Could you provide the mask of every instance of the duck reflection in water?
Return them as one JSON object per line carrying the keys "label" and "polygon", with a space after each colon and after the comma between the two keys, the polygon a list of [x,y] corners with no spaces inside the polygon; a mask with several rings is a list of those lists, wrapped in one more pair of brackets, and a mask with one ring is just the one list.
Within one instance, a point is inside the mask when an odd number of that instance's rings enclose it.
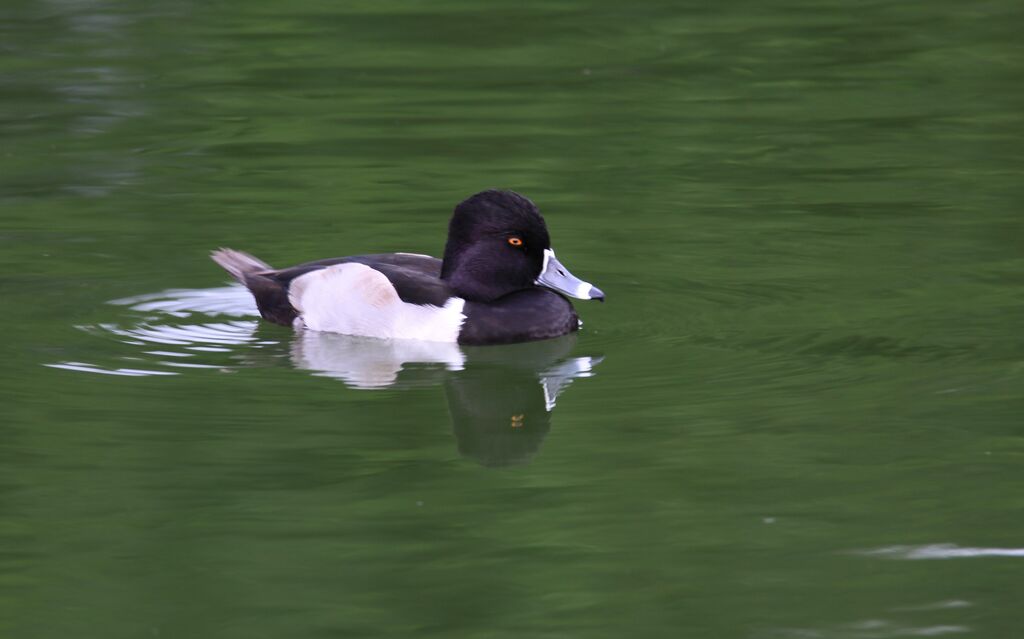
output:
{"label": "duck reflection in water", "polygon": [[337,379],[354,388],[412,388],[440,385],[444,387],[459,453],[489,467],[505,466],[527,462],[536,454],[551,426],[551,419],[558,397],[574,379],[592,376],[592,369],[604,358],[597,356],[569,357],[577,341],[574,334],[551,340],[504,346],[460,347],[455,344],[362,338],[304,330],[292,342],[291,355],[295,367]]}
{"label": "duck reflection in water", "polygon": [[197,369],[230,370],[242,366],[275,365],[283,346],[296,368],[339,380],[356,389],[444,388],[459,452],[486,466],[502,466],[527,462],[539,449],[549,429],[558,398],[574,379],[591,376],[593,368],[604,358],[597,356],[571,357],[577,338],[575,333],[553,339],[500,346],[475,347],[446,343],[405,340],[387,340],[304,330],[280,340],[279,331],[256,322],[253,301],[244,287],[236,285],[211,289],[177,289],[113,301],[145,314],[145,318],[128,328],[115,324],[83,326],[83,330],[111,335],[130,349],[131,367],[75,361],[47,363],[50,367],[95,374],[175,376]]}

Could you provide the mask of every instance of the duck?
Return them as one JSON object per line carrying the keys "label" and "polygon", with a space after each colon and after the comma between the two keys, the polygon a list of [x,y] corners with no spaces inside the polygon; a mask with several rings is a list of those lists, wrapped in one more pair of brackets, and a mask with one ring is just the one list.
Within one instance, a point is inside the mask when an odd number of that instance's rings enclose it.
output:
{"label": "duck", "polygon": [[443,258],[404,252],[327,258],[277,270],[249,253],[226,248],[213,251],[210,258],[251,291],[263,320],[298,330],[311,330],[382,339],[408,339],[473,346],[517,343],[559,337],[580,329],[580,320],[569,298],[604,301],[606,295],[597,287],[576,277],[556,258],[544,218],[532,200],[513,191],[490,189],[471,196],[457,204],[450,219]]}

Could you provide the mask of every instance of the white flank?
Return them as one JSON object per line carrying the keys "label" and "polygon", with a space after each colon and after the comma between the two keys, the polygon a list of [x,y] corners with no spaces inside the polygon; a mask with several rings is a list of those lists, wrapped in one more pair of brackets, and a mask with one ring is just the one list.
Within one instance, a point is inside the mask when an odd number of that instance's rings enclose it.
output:
{"label": "white flank", "polygon": [[465,316],[462,312],[466,300],[456,297],[450,298],[443,307],[404,303],[385,275],[363,264],[347,263],[332,266],[300,276],[291,283],[289,290],[289,301],[299,313],[296,325],[313,330],[387,339],[410,339],[441,342],[456,342]]}

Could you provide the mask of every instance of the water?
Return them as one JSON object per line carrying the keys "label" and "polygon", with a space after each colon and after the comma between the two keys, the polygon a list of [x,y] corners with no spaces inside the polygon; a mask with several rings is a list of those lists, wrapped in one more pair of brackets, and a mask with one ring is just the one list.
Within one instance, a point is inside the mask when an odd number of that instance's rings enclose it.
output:
{"label": "water", "polygon": [[[0,10],[0,280],[4,345],[0,380],[0,635],[14,637],[294,637],[321,636],[870,638],[928,636],[1014,637],[1019,634],[1024,542],[1022,391],[1024,97],[1019,3],[765,3],[457,2],[126,3],[10,1]],[[209,249],[232,245],[281,266],[318,257],[380,251],[441,252],[446,217],[458,199],[491,186],[516,188],[540,204],[565,265],[608,293],[607,304],[577,304],[586,326],[576,339],[490,350],[389,345],[336,336],[301,335],[257,322],[247,299],[206,256]]]}

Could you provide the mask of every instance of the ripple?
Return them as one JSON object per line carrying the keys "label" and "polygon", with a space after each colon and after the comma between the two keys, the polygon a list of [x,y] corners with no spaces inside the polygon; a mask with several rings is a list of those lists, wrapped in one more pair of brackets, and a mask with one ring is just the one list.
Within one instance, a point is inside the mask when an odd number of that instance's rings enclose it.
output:
{"label": "ripple", "polygon": [[1024,558],[1024,548],[996,548],[974,547],[962,547],[955,544],[929,544],[931,545],[905,546],[890,546],[877,549],[862,551],[858,554],[869,556],[876,556],[893,559],[910,560],[945,559],[968,558],[997,557],[1015,557]]}
{"label": "ripple", "polygon": [[[80,330],[102,337],[111,338],[123,346],[132,347],[128,354],[110,356],[117,362],[109,363],[70,361],[45,364],[49,367],[85,373],[127,376],[180,375],[188,369],[199,370],[241,366],[240,354],[265,347],[278,345],[279,341],[260,339],[257,335],[259,328],[258,313],[249,293],[241,284],[204,289],[172,289],[160,292],[113,300],[111,304],[128,307],[132,311],[149,314],[145,318],[129,324],[109,323],[79,326]],[[146,368],[121,366],[123,360],[136,361],[145,360]],[[230,316],[225,319],[210,321],[211,316]],[[139,353],[137,347],[150,347]]]}
{"label": "ripple", "polygon": [[933,637],[970,632],[971,628],[963,625],[941,624],[926,626],[916,626],[904,625],[881,619],[870,619],[825,629],[809,628],[789,628],[773,630],[765,633],[767,637],[778,638],[807,639],[885,639],[903,637]]}
{"label": "ripple", "polygon": [[63,363],[43,364],[48,367],[82,372],[110,375],[139,377],[142,376],[163,376],[176,375],[177,373],[169,371],[164,371],[140,369],[130,369],[126,368],[108,369],[82,362],[61,362]]}
{"label": "ripple", "polygon": [[[403,340],[385,340],[303,330],[290,334],[286,343],[260,338],[261,321],[250,318],[259,314],[246,287],[233,285],[205,289],[173,289],[119,299],[109,302],[148,315],[134,324],[105,323],[77,327],[83,331],[109,338],[133,349],[117,360],[145,361],[148,368],[125,368],[118,363],[106,365],[76,361],[52,363],[46,366],[78,372],[130,376],[182,374],[186,369],[201,370],[260,365],[242,355],[267,347],[276,347],[277,355],[286,355],[297,369],[310,371],[313,375],[338,379],[354,389],[434,386],[444,382],[444,373],[464,370],[468,354],[458,344]],[[492,364],[495,356],[529,370],[541,385],[546,409],[551,412],[558,397],[574,379],[591,376],[602,356],[568,358],[576,337],[474,350],[475,361]],[[231,316],[218,321],[208,321],[209,316]],[[155,347],[137,352],[137,347]]]}
{"label": "ripple", "polygon": [[924,611],[943,610],[972,607],[972,603],[968,601],[959,599],[953,599],[949,600],[944,600],[931,603],[914,606],[909,606],[894,608],[894,610],[907,611]]}
{"label": "ripple", "polygon": [[128,306],[134,310],[146,312],[156,311],[179,316],[186,316],[197,313],[209,315],[260,316],[252,296],[245,287],[239,284],[205,289],[171,289],[157,293],[140,295],[111,301],[110,304]]}
{"label": "ripple", "polygon": [[[256,341],[255,332],[259,323],[255,321],[228,322],[189,324],[157,324],[143,323],[127,329],[120,328],[117,324],[102,324],[98,327],[113,335],[128,338],[124,343],[141,344],[185,345],[193,349],[208,348],[212,345],[237,345],[250,343]],[[221,352],[227,349],[216,349]]]}
{"label": "ripple", "polygon": [[70,361],[44,364],[51,368],[82,373],[128,377],[196,375],[275,365],[286,357],[294,368],[318,377],[333,378],[356,390],[436,387],[444,393],[458,452],[489,468],[521,464],[535,457],[550,429],[557,401],[574,380],[590,377],[604,358],[598,355],[572,357],[577,335],[521,344],[464,348],[455,343],[376,339],[304,330],[288,332],[283,340],[260,339],[260,331],[281,332],[256,320],[249,293],[239,285],[209,289],[178,289],[117,300],[113,303],[145,315],[134,322],[78,326],[83,331],[109,340],[109,363]]}

